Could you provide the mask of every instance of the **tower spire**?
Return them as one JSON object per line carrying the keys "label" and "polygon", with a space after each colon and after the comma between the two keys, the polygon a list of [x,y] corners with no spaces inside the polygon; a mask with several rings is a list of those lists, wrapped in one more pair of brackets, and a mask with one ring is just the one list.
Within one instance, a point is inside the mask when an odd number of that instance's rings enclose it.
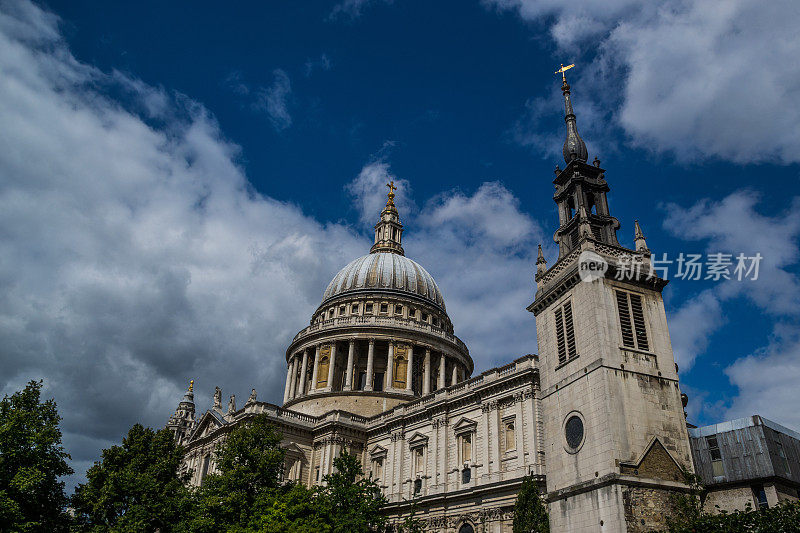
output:
{"label": "tower spire", "polygon": [[376,253],[380,252],[393,253],[404,255],[404,251],[401,245],[403,227],[400,221],[399,214],[394,202],[395,195],[394,191],[397,189],[393,180],[385,184],[388,188],[387,202],[385,207],[381,211],[379,220],[375,227],[375,241],[369,253]]}
{"label": "tower spire", "polygon": [[576,124],[576,120],[571,101],[570,88],[565,76],[565,72],[575,66],[574,63],[566,67],[562,64],[559,69],[554,73],[562,75],[562,92],[565,103],[565,118],[567,133],[562,152],[566,163],[570,163],[574,158],[585,163],[588,158],[588,153],[584,142],[578,133]]}

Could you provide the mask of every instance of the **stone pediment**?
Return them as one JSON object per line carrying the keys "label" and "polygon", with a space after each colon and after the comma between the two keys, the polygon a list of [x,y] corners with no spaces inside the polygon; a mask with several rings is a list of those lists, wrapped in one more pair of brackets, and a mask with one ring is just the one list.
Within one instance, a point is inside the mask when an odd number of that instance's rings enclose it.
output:
{"label": "stone pediment", "polygon": [[203,437],[212,433],[222,426],[226,425],[226,421],[219,415],[215,411],[209,410],[202,415],[191,435],[190,440]]}
{"label": "stone pediment", "polygon": [[287,456],[292,457],[305,457],[305,453],[302,448],[299,447],[296,443],[292,442],[287,446],[283,448]]}
{"label": "stone pediment", "polygon": [[387,449],[379,445],[376,445],[371,449],[370,454],[372,458],[374,458],[383,457],[387,455]]}
{"label": "stone pediment", "polygon": [[417,431],[408,441],[409,448],[416,448],[422,446],[426,446],[428,442],[428,436],[422,434]]}
{"label": "stone pediment", "polygon": [[453,431],[457,434],[469,432],[474,432],[477,427],[477,422],[468,418],[462,417],[453,427]]}
{"label": "stone pediment", "polygon": [[683,469],[670,453],[663,445],[657,437],[653,437],[645,450],[637,460],[632,462],[620,462],[621,473],[649,478],[663,479],[668,480],[682,482],[684,481]]}

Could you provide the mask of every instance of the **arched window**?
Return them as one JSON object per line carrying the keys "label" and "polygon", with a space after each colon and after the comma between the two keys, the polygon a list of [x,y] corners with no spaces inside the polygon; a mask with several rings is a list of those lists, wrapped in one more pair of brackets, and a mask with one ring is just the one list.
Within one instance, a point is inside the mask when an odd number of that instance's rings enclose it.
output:
{"label": "arched window", "polygon": [[597,214],[597,208],[596,204],[595,197],[592,193],[587,193],[586,196],[587,208],[587,212],[591,214]]}
{"label": "arched window", "polygon": [[467,523],[465,523],[459,528],[458,533],[474,533],[474,529],[471,524]]}

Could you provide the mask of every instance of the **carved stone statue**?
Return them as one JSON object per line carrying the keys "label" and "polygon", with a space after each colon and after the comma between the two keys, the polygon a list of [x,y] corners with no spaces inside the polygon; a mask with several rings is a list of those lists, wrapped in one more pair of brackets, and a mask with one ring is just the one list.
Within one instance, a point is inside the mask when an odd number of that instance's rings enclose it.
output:
{"label": "carved stone statue", "polygon": [[236,410],[235,395],[231,395],[228,404],[227,410],[227,414],[233,414]]}
{"label": "carved stone statue", "polygon": [[257,389],[253,388],[249,397],[247,401],[248,404],[256,402],[257,395],[256,390]]}
{"label": "carved stone statue", "polygon": [[217,386],[216,388],[215,386],[215,391],[213,399],[213,408],[221,410],[221,389]]}

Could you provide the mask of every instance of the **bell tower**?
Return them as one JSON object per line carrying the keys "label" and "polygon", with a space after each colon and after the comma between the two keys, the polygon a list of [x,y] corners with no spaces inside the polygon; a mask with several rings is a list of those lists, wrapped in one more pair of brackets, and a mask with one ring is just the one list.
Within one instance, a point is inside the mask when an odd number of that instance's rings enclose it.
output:
{"label": "bell tower", "polygon": [[552,531],[589,532],[642,532],[662,529],[672,509],[671,494],[685,490],[683,471],[692,469],[689,441],[661,291],[668,282],[651,272],[650,253],[639,224],[635,223],[635,250],[622,247],[617,240],[618,220],[611,216],[607,195],[610,189],[598,159],[589,165],[586,147],[579,135],[565,73],[572,65],[561,68],[567,136],[563,151],[566,168],[556,168],[554,200],[558,209],[559,227],[553,237],[559,248],[558,260],[549,268],[540,247],[537,262],[535,301],[527,308],[536,316],[542,395],[547,493]]}

